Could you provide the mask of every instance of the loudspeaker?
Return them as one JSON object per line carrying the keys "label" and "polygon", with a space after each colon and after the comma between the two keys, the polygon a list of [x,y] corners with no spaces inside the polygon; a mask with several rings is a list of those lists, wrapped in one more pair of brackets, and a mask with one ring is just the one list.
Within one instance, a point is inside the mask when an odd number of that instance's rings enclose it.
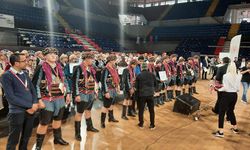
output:
{"label": "loudspeaker", "polygon": [[199,110],[200,105],[200,101],[192,96],[191,96],[188,94],[183,94],[185,95],[181,95],[177,97],[176,96],[176,100],[174,106],[173,111],[176,112],[188,115],[191,114],[196,111]]}

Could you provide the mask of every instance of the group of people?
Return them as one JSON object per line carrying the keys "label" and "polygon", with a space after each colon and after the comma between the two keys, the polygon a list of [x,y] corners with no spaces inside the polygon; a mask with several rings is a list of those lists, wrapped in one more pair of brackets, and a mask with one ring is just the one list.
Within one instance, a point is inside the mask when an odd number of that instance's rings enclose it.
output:
{"label": "group of people", "polygon": [[[128,116],[135,117],[138,109],[139,127],[142,128],[144,123],[143,114],[144,110],[148,109],[150,113],[150,130],[155,129],[155,122],[154,105],[162,105],[178,96],[186,93],[191,95],[198,92],[196,92],[195,84],[199,76],[199,56],[190,57],[186,60],[181,56],[177,61],[177,55],[173,54],[169,56],[165,53],[161,55],[143,54],[145,55],[120,53],[118,54],[106,54],[90,52],[73,52],[70,54],[62,54],[60,57],[58,50],[49,46],[43,50],[32,54],[25,50],[21,52],[15,53],[1,51],[0,56],[2,64],[1,69],[3,70],[1,78],[1,82],[3,90],[9,105],[9,113],[8,115],[10,128],[8,141],[6,149],[10,150],[15,149],[19,142],[19,149],[27,149],[28,142],[32,132],[35,112],[39,112],[39,124],[37,128],[36,150],[40,150],[42,146],[49,125],[52,124],[55,144],[68,145],[69,143],[62,138],[62,132],[61,127],[63,116],[65,112],[65,106],[74,105],[75,109],[75,139],[81,142],[81,121],[84,112],[87,126],[87,131],[96,132],[100,131],[93,126],[91,115],[92,107],[95,99],[100,95],[103,102],[103,106],[101,112],[101,128],[106,128],[106,116],[108,113],[108,122],[120,122],[115,118],[113,108],[115,104],[116,95],[123,91],[124,98],[121,119],[128,120]],[[137,110],[136,106],[137,101]]]}
{"label": "group of people", "polygon": [[[148,109],[150,114],[150,130],[155,129],[155,117],[154,106],[158,106],[170,101],[183,94],[198,94],[196,90],[196,83],[199,77],[201,65],[200,64],[199,56],[190,57],[186,60],[182,57],[178,57],[175,53],[168,56],[165,52],[161,55],[151,54],[132,54],[118,53],[114,54],[90,52],[72,52],[69,54],[60,54],[56,48],[49,47],[33,54],[25,50],[21,52],[15,53],[8,51],[0,51],[0,57],[1,85],[3,89],[2,95],[6,96],[9,106],[9,136],[6,150],[14,150],[19,142],[19,149],[26,149],[31,135],[36,112],[39,112],[39,124],[37,128],[36,150],[40,150],[42,146],[49,125],[52,125],[55,144],[68,145],[69,143],[62,138],[62,133],[61,126],[63,117],[65,113],[65,106],[73,105],[75,109],[74,119],[75,121],[75,139],[81,142],[81,122],[84,114],[88,131],[93,132],[100,132],[94,127],[91,116],[91,111],[95,100],[98,98],[103,101],[103,105],[100,116],[101,128],[106,128],[106,117],[108,113],[108,122],[116,123],[120,121],[115,117],[113,108],[116,103],[117,94],[123,93],[124,98],[122,105],[121,118],[128,121],[130,117],[134,117],[138,114],[139,121],[138,128],[144,128],[144,120],[143,115],[144,111]],[[218,92],[218,99],[213,111],[219,114],[219,130],[214,134],[219,137],[223,137],[224,116],[227,114],[227,118],[233,126],[232,131],[238,134],[238,129],[236,125],[236,118],[234,114],[234,109],[237,99],[237,94],[241,80],[244,88],[242,100],[247,102],[247,90],[249,86],[250,62],[246,62],[246,67],[242,68],[241,72],[243,77],[237,73],[236,63],[230,63],[230,58],[223,58],[224,65],[217,70],[215,88]]]}

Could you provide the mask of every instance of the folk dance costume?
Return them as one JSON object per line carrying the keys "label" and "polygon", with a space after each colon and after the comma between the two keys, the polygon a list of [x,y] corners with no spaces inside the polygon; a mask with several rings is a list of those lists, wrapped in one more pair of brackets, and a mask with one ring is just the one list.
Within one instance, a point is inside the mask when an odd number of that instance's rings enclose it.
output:
{"label": "folk dance costume", "polygon": [[[122,75],[122,79],[123,83],[122,83],[124,87],[123,90],[124,96],[124,100],[122,112],[122,119],[127,120],[126,112],[128,116],[136,117],[133,111],[132,105],[132,101],[136,99],[133,99],[135,88],[134,90],[135,81],[136,77],[134,69],[136,65],[137,61],[135,60],[131,60],[130,65],[125,69],[124,70]],[[128,108],[128,114],[127,111],[127,106]]]}
{"label": "folk dance costume", "polygon": [[200,69],[199,56],[194,56],[193,62],[194,66],[193,71],[194,71],[194,75],[192,89],[194,94],[198,94],[196,90],[196,86],[195,85],[198,80],[200,71]]}
{"label": "folk dance costume", "polygon": [[169,89],[169,85],[171,81],[171,68],[169,64],[168,65],[169,56],[165,56],[162,58],[163,62],[162,67],[162,71],[165,71],[166,73],[167,79],[168,80],[164,81],[164,87],[162,87],[166,90],[167,94],[167,97],[170,102],[172,99],[172,95],[174,95],[170,93],[174,91],[172,91]]}
{"label": "folk dance costume", "polygon": [[156,75],[155,73],[156,77],[157,84],[156,89],[156,93],[159,93],[159,95],[157,94],[155,102],[155,106],[163,105],[165,100],[166,102],[167,100],[166,94],[164,86],[164,81],[161,81],[160,78],[159,72],[162,71],[162,66],[161,61],[157,60],[159,61],[156,61],[155,69]]}
{"label": "folk dance costume", "polygon": [[[75,99],[78,95],[80,97],[80,101],[79,102],[75,102],[76,106],[76,110],[82,117],[82,115],[85,110],[87,111],[91,111],[95,98],[95,90],[96,84],[95,75],[95,71],[92,67],[84,65],[84,63],[81,63],[75,70],[73,76],[73,96]],[[81,130],[80,131],[81,125],[81,119],[79,120],[75,120],[75,138],[80,141],[81,141],[81,134],[80,136]],[[91,117],[86,119],[87,129],[87,131],[98,132],[100,132],[98,130],[93,127],[93,125]]]}
{"label": "folk dance costume", "polygon": [[177,72],[176,81],[177,89],[175,91],[176,97],[181,95],[181,91],[184,84],[184,70],[185,72],[184,68],[185,70],[183,63],[184,63],[184,59],[182,58],[180,58],[178,63],[176,67],[177,67],[177,69],[176,74]]}
{"label": "folk dance costume", "polygon": [[[101,114],[101,127],[105,129],[105,125],[106,113],[108,109],[109,122],[120,122],[114,118],[112,105],[116,104],[115,103],[115,98],[119,89],[119,86],[120,82],[118,73],[114,65],[116,64],[112,63],[111,64],[111,60],[112,62],[116,61],[116,56],[114,55],[109,55],[107,58],[107,64],[103,71],[102,70],[101,81],[101,89],[103,101],[103,110]],[[106,96],[109,95],[109,97]]]}
{"label": "folk dance costume", "polygon": [[[43,62],[42,64],[38,66],[34,74],[33,81],[33,83],[36,88],[37,96],[39,100],[40,98],[45,105],[45,108],[41,110],[40,115],[40,121],[39,125],[41,128],[50,124],[52,118],[53,118],[53,122],[56,121],[61,121],[63,117],[64,112],[65,102],[64,95],[67,94],[69,98],[70,93],[67,82],[65,79],[61,65],[59,63],[55,63],[55,66],[51,66],[48,62]],[[63,140],[62,137],[61,131],[61,127],[55,129],[53,129],[54,137],[54,144],[68,145],[69,143]],[[41,134],[37,133],[37,137],[36,150],[40,150],[45,136],[45,134]],[[45,48],[47,49],[43,50],[43,54],[46,55],[52,53],[57,53],[57,50],[53,48]],[[38,129],[39,131],[39,126]]]}
{"label": "folk dance costume", "polygon": [[170,99],[174,99],[174,95],[173,91],[176,84],[176,80],[177,74],[176,65],[174,61],[173,62],[173,57],[174,57],[176,56],[171,56],[172,59],[167,63],[169,64],[171,71],[170,69],[171,75],[171,80],[169,84],[170,89],[169,96]]}
{"label": "folk dance costume", "polygon": [[192,58],[188,58],[188,61],[185,66],[186,69],[185,74],[185,85],[189,86],[188,87],[188,94],[191,95],[193,94],[192,86],[194,79],[194,64],[193,66]]}

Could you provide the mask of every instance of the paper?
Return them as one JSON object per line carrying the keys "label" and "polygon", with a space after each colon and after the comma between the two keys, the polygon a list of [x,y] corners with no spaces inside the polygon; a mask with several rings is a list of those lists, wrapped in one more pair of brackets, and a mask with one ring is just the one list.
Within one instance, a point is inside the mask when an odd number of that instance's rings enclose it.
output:
{"label": "paper", "polygon": [[168,79],[166,75],[166,72],[164,71],[160,71],[159,74],[160,80],[163,81],[167,81]]}
{"label": "paper", "polygon": [[121,75],[122,75],[124,70],[126,67],[118,67],[118,74]]}
{"label": "paper", "polygon": [[76,63],[70,63],[69,66],[70,74],[74,73],[73,72],[74,67],[80,64]]}

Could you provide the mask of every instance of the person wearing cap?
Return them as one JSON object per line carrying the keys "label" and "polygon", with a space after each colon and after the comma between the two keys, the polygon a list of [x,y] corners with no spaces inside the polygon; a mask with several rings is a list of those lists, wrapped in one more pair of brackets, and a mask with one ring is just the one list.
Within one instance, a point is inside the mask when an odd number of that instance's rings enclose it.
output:
{"label": "person wearing cap", "polygon": [[107,58],[107,64],[103,71],[102,70],[101,81],[101,91],[103,99],[103,105],[101,115],[101,128],[105,128],[105,124],[106,114],[108,111],[109,120],[107,121],[112,122],[120,122],[114,118],[113,111],[113,107],[115,103],[115,98],[120,89],[119,88],[120,81],[119,77],[115,64],[117,59],[116,55],[110,54]]}
{"label": "person wearing cap", "polygon": [[[132,104],[133,98],[132,98],[134,94],[134,86],[136,77],[135,75],[134,68],[135,68],[137,64],[137,60],[133,59],[132,61],[131,59],[129,66],[125,69],[124,70],[122,75],[122,79],[123,83],[122,83],[124,86],[123,91],[124,95],[124,99],[122,113],[122,119],[127,120],[128,120],[127,116],[126,115],[130,116],[135,117],[135,115],[132,110]],[[128,114],[126,114],[127,110],[127,106],[128,108]]]}
{"label": "person wearing cap", "polygon": [[[63,70],[60,64],[61,63],[57,63],[58,59],[58,50],[49,46],[42,51],[45,58],[45,60],[42,64],[38,66],[34,74],[33,83],[36,88],[37,96],[40,101],[39,104],[45,106],[40,113],[40,122],[37,131],[36,150],[40,150],[49,124],[53,118],[52,126],[54,135],[54,144],[68,145],[69,143],[62,139],[61,125],[61,121],[64,113],[65,105],[70,103],[70,93],[67,82],[64,75]],[[66,94],[66,104],[64,97]]]}
{"label": "person wearing cap", "polygon": [[97,85],[95,77],[96,72],[92,66],[93,64],[94,56],[91,52],[87,52],[82,54],[82,58],[83,60],[81,64],[75,68],[73,75],[73,95],[75,102],[76,107],[75,122],[75,139],[79,141],[81,141],[81,122],[83,113],[85,112],[85,116],[87,127],[87,131],[95,132],[99,132],[99,130],[95,129],[92,122],[91,115],[91,110],[95,99],[96,89]]}
{"label": "person wearing cap", "polygon": [[171,74],[171,80],[169,84],[169,97],[170,99],[174,99],[174,94],[173,92],[175,88],[176,82],[176,78],[177,74],[176,65],[177,56],[176,54],[172,54],[170,57],[170,61],[168,63],[170,67],[171,71],[170,70]]}
{"label": "person wearing cap", "polygon": [[185,72],[184,67],[185,59],[182,57],[180,57],[176,66],[176,73],[177,71],[176,76],[177,74],[176,79],[176,83],[177,87],[175,91],[175,93],[176,97],[181,95],[181,91],[184,84],[184,70]]}
{"label": "person wearing cap", "polygon": [[1,81],[5,94],[7,100],[9,105],[9,112],[8,116],[9,126],[9,135],[6,147],[6,150],[15,150],[18,143],[19,143],[19,150],[26,150],[28,145],[29,140],[31,136],[33,127],[34,119],[34,114],[38,108],[38,104],[36,92],[31,80],[27,74],[22,70],[26,68],[27,63],[27,59],[25,55],[20,53],[21,54],[12,54],[10,57],[10,62],[12,67],[1,76]]}
{"label": "person wearing cap", "polygon": [[136,77],[135,88],[138,93],[138,96],[139,98],[137,102],[139,110],[139,122],[138,126],[141,128],[143,128],[144,122],[143,116],[144,112],[145,104],[146,106],[147,104],[150,115],[150,127],[148,127],[152,130],[155,129],[155,120],[154,103],[153,96],[154,96],[157,84],[156,78],[154,74],[148,71],[147,64],[148,63],[142,63],[141,68],[142,68],[142,72]]}
{"label": "person wearing cap", "polygon": [[194,73],[194,78],[192,86],[192,89],[194,94],[198,94],[196,88],[196,82],[198,81],[200,72],[200,66],[199,57],[200,56],[196,55],[193,57],[194,71],[193,69]]}
{"label": "person wearing cap", "polygon": [[170,59],[168,55],[167,55],[163,57],[162,58],[162,70],[160,71],[165,71],[166,73],[167,79],[168,80],[164,81],[164,85],[163,88],[165,91],[166,94],[167,92],[167,98],[166,100],[166,95],[163,100],[165,101],[169,100],[167,101],[171,101],[172,99],[170,95],[171,95],[171,87],[170,89],[169,84],[171,80],[171,68],[169,64]]}
{"label": "person wearing cap", "polygon": [[[193,91],[192,87],[194,79],[194,66],[193,59],[194,58],[190,57],[189,56],[188,61],[185,66],[185,82],[184,84],[187,88],[188,86],[188,93],[189,95],[193,95]],[[183,89],[183,94],[185,93],[185,89]]]}
{"label": "person wearing cap", "polygon": [[68,56],[66,54],[62,54],[60,57],[60,62],[62,67],[64,68],[68,63]]}

